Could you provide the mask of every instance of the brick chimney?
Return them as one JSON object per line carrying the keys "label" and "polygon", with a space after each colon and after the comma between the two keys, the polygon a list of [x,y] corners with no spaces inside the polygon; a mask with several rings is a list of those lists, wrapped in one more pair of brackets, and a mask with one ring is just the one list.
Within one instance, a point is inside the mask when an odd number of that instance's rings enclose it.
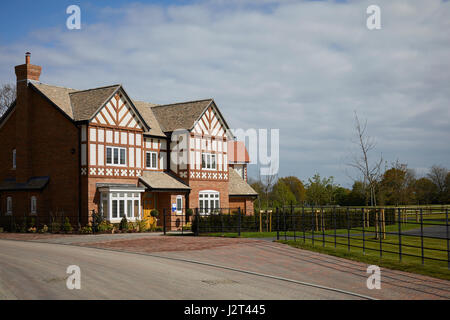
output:
{"label": "brick chimney", "polygon": [[17,98],[16,103],[16,170],[16,182],[25,182],[32,176],[31,147],[31,134],[32,108],[32,101],[31,90],[28,85],[29,81],[39,81],[41,71],[41,67],[30,63],[30,58],[31,54],[28,51],[25,55],[25,64],[19,65],[15,67],[15,72],[17,80],[16,85]]}

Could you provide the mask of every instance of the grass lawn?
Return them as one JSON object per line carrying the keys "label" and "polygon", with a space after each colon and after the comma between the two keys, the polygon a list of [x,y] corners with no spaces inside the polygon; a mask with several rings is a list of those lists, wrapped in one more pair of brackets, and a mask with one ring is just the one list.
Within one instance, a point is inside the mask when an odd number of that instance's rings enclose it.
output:
{"label": "grass lawn", "polygon": [[[240,238],[274,238],[278,235],[276,231],[269,232],[265,231],[266,232],[241,232]],[[213,233],[201,234],[207,236],[228,237],[233,238],[239,237],[237,232],[214,232]],[[402,223],[401,228],[402,232],[413,229],[420,229],[420,222],[418,225],[415,221],[408,220],[408,223]],[[397,223],[390,225],[386,225],[386,232],[393,232],[397,233],[399,228]],[[279,231],[280,238],[285,236],[290,237],[294,237],[294,231]],[[362,228],[354,228],[350,230],[350,234],[362,234],[363,231]],[[445,221],[427,221],[426,222],[424,218],[424,223],[429,223],[435,225],[440,225],[445,224]],[[348,233],[347,229],[336,229],[336,234],[340,235]],[[334,229],[330,230],[325,230],[323,233],[326,235],[334,235]],[[363,230],[368,233],[375,232],[375,227],[370,227]],[[295,232],[295,236],[300,238],[303,237],[303,231],[301,230]],[[322,231],[315,231],[314,234],[316,237],[322,235]],[[309,230],[310,231],[305,231],[305,236],[312,236],[313,233]],[[424,229],[425,228],[431,225],[424,225]]]}
{"label": "grass lawn", "polygon": [[[352,236],[350,240],[351,247],[349,252],[348,247],[347,237],[343,236],[337,238],[337,244],[335,249],[334,237],[325,238],[325,247],[321,238],[314,238],[314,247],[312,244],[312,239],[307,238],[305,242],[301,239],[298,240],[278,241],[294,247],[310,250],[348,259],[377,265],[388,268],[432,276],[433,277],[450,280],[450,271],[448,268],[447,255],[447,251],[436,251],[431,249],[438,249],[447,250],[447,244],[446,240],[436,239],[424,239],[424,247],[429,249],[424,249],[425,263],[426,264],[422,265],[421,258],[421,249],[407,246],[420,246],[421,242],[420,238],[407,236],[402,236],[402,262],[399,261],[399,249],[397,236],[388,236],[382,243],[382,249],[391,252],[383,252],[383,256],[380,259],[380,253],[374,250],[379,250],[380,246],[379,240],[377,240],[372,237],[365,240],[365,253],[363,253],[363,241],[361,236]],[[430,258],[446,260],[442,261],[433,260]]]}

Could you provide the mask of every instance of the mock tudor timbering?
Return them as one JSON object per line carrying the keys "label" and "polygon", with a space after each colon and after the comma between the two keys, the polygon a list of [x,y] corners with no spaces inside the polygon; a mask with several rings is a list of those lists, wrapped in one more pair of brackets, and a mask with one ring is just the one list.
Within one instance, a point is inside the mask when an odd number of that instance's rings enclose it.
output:
{"label": "mock tudor timbering", "polygon": [[[17,99],[0,120],[0,215],[40,215],[55,210],[64,210],[73,224],[87,224],[92,211],[103,211],[108,220],[115,221],[123,216],[134,219],[148,215],[151,209],[171,208],[176,205],[176,212],[205,205],[211,207],[233,208],[240,207],[247,213],[253,213],[253,201],[258,194],[246,183],[248,156],[241,160],[233,150],[238,146],[245,149],[245,145],[235,142],[227,124],[213,99],[202,100],[163,105],[158,105],[130,99],[122,85],[115,85],[85,90],[78,90],[39,83],[41,67],[30,64],[30,56],[27,52],[26,63],[15,67],[17,79]],[[174,139],[180,129],[185,130],[183,139]],[[29,204],[31,197],[37,206],[31,212]],[[215,199],[207,203],[205,199]]]}

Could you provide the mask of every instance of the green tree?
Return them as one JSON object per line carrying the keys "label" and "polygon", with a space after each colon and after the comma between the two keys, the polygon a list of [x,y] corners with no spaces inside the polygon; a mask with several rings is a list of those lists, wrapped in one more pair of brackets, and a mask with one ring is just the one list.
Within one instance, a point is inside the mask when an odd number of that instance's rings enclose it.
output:
{"label": "green tree", "polygon": [[346,206],[350,205],[349,197],[351,192],[352,191],[348,189],[340,186],[335,189],[334,194],[335,204],[342,206]]}
{"label": "green tree", "polygon": [[346,205],[355,206],[362,206],[367,205],[368,200],[367,193],[366,189],[363,182],[359,181],[355,181],[352,187],[352,189],[348,196],[348,204]]}
{"label": "green tree", "polygon": [[424,177],[415,181],[414,187],[414,191],[416,200],[416,203],[420,205],[429,204],[436,202],[438,193],[438,189],[436,185],[429,179],[425,177]]}
{"label": "green tree", "polygon": [[393,164],[391,168],[386,171],[383,175],[380,185],[381,193],[382,193],[385,204],[396,205],[414,203],[414,184],[415,180],[414,176],[414,172],[408,169],[406,164],[400,164],[397,160],[397,162]]}
{"label": "green tree", "polygon": [[308,179],[308,182],[306,192],[306,198],[308,203],[312,205],[320,205],[333,204],[334,200],[333,198],[334,194],[335,187],[334,183],[334,179],[332,176],[328,178],[321,178],[319,174],[315,174],[312,179]]}
{"label": "green tree", "polygon": [[275,185],[274,184],[273,190],[271,194],[273,202],[276,206],[284,206],[292,204],[290,203],[296,204],[296,198],[294,194],[292,192],[290,188],[283,180],[279,179]]}
{"label": "green tree", "polygon": [[289,187],[291,191],[294,195],[297,203],[300,204],[304,204],[304,203],[306,199],[306,190],[302,181],[298,178],[294,176],[290,176],[286,177],[283,177],[278,180],[283,182]]}

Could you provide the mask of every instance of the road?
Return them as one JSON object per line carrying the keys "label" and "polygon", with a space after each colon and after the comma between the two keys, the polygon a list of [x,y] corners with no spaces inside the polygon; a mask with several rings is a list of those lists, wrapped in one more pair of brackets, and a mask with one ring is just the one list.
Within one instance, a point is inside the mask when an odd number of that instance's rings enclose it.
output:
{"label": "road", "polygon": [[[331,291],[225,269],[150,256],[91,248],[46,243],[0,240],[0,299],[257,299],[356,299],[357,297]],[[66,270],[69,265],[78,265],[81,270],[81,290],[69,290],[66,286]]]}

